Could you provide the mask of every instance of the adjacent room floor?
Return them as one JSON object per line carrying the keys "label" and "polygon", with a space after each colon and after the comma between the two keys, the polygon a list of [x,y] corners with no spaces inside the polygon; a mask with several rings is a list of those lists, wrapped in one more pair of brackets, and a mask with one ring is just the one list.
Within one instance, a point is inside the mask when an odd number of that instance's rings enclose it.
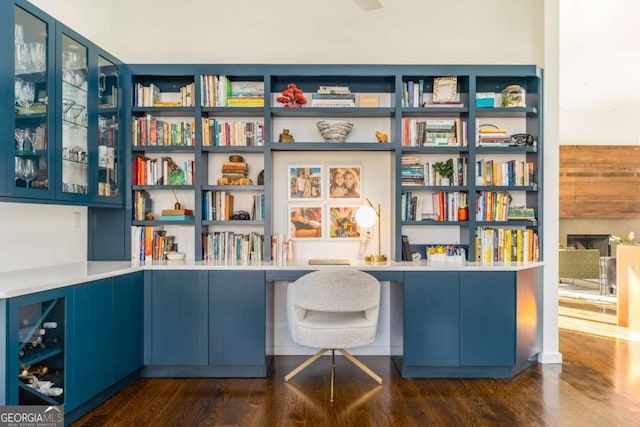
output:
{"label": "adjacent room floor", "polygon": [[614,338],[630,341],[640,342],[640,338],[631,334],[628,328],[617,326],[617,295],[602,294],[597,279],[590,279],[584,280],[576,279],[566,283],[559,283],[559,328],[576,331],[605,337]]}

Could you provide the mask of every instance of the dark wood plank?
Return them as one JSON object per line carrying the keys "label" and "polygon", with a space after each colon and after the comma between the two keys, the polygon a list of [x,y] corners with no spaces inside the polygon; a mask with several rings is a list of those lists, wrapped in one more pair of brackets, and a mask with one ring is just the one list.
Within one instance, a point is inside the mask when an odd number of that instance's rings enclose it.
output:
{"label": "dark wood plank", "polygon": [[336,356],[336,381],[335,402],[329,402],[330,372],[330,358],[326,355],[285,384],[283,376],[305,359],[301,356],[276,356],[268,378],[232,379],[174,378],[140,379],[120,393],[74,423],[74,427],[123,426],[375,426],[473,425],[484,426],[542,425],[625,426],[638,425],[640,402],[640,382],[637,377],[637,367],[640,344],[565,330],[560,330],[560,348],[564,358],[563,364],[536,365],[512,379],[402,379],[387,356],[366,356],[359,358],[383,378],[383,385],[378,385],[344,358]]}

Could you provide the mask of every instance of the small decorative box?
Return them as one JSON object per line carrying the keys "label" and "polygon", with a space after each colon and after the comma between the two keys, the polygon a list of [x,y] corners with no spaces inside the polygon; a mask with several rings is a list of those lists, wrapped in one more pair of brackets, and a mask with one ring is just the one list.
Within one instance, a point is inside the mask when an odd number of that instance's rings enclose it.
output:
{"label": "small decorative box", "polygon": [[476,108],[493,108],[495,103],[495,96],[496,96],[495,92],[477,92],[476,95]]}

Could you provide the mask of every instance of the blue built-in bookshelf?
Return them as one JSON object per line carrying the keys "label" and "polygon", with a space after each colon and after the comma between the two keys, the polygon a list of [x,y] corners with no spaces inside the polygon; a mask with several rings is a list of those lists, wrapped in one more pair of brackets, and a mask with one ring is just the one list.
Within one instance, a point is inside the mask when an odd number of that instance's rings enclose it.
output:
{"label": "blue built-in bookshelf", "polygon": [[[320,164],[330,153],[359,152],[365,164],[372,153],[387,153],[390,176],[388,199],[383,200],[384,210],[389,213],[391,259],[402,260],[402,236],[407,235],[411,246],[427,256],[429,246],[463,247],[467,259],[488,262],[508,260],[537,260],[541,259],[543,186],[542,71],[538,66],[516,65],[408,65],[176,64],[130,64],[124,67],[123,83],[128,115],[124,118],[128,163],[133,165],[138,157],[176,156],[191,161],[195,168],[193,185],[180,194],[180,202],[194,210],[194,221],[180,225],[177,234],[192,236],[185,251],[195,259],[203,259],[203,242],[212,234],[225,232],[262,234],[264,241],[263,259],[271,260],[271,240],[281,233],[288,240],[288,231],[279,217],[291,200],[283,195],[279,172],[272,169],[285,152]],[[139,144],[139,123],[150,117],[169,127],[177,123],[187,127],[194,144]],[[245,221],[210,215],[221,206],[211,205],[216,193],[224,193],[234,201],[232,211],[255,212],[255,200],[261,200],[261,215]],[[314,124],[320,120],[345,120],[354,125],[344,142],[325,142]],[[302,91],[308,102],[299,108],[286,107],[276,100],[291,82]],[[236,174],[238,181],[220,181],[222,165],[235,155],[248,165],[246,175]],[[173,188],[145,186],[157,210],[174,202]],[[434,165],[451,159],[456,168],[455,180],[442,180]],[[502,91],[515,84],[522,95],[516,106],[503,106]],[[534,218],[509,218],[509,208],[527,208]],[[133,102],[147,89],[157,102],[143,105]],[[279,142],[283,129],[288,129],[296,142]],[[412,179],[406,179],[407,163],[420,170]],[[331,244],[328,225],[318,244]],[[154,218],[134,224],[154,226],[161,222]],[[137,187],[131,187],[126,206],[130,206]],[[512,139],[514,134],[530,134],[530,139]],[[362,182],[367,195],[376,195],[374,188],[369,188]],[[433,87],[437,80],[446,81],[447,87]],[[265,183],[257,185],[258,173],[262,171]],[[388,142],[380,142],[375,134],[384,134]],[[322,207],[333,204],[321,195]],[[434,98],[434,91],[446,99],[441,102]],[[363,199],[348,201],[357,206]],[[497,130],[487,135],[486,128]],[[243,89],[248,97],[241,99]]]}

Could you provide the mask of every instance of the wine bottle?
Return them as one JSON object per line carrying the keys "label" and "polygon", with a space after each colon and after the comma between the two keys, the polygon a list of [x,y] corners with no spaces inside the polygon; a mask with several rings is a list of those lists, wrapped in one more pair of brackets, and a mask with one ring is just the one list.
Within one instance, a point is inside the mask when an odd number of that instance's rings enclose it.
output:
{"label": "wine bottle", "polygon": [[58,327],[57,322],[53,321],[47,321],[42,323],[42,328],[49,329],[54,329]]}
{"label": "wine bottle", "polygon": [[34,329],[30,327],[20,328],[18,331],[18,337],[20,342],[28,342],[40,336],[45,335],[46,329],[42,328],[38,329]]}
{"label": "wine bottle", "polygon": [[36,380],[32,377],[27,377],[19,376],[19,380],[24,383],[27,384],[33,384],[35,381]]}
{"label": "wine bottle", "polygon": [[47,366],[43,365],[39,365],[35,366],[26,366],[25,369],[27,375],[31,374],[41,376],[47,374],[49,370]]}

